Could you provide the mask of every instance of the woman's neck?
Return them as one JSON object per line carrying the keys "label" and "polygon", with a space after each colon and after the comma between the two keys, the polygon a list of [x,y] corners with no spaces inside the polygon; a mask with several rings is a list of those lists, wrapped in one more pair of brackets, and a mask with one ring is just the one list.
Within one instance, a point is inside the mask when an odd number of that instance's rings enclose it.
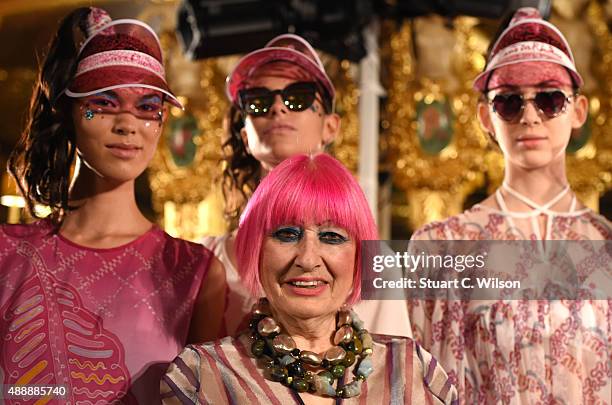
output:
{"label": "woman's neck", "polygon": [[82,166],[75,178],[70,190],[70,204],[77,209],[68,212],[62,222],[60,232],[71,241],[87,246],[96,247],[113,247],[132,241],[150,229],[152,225],[141,213],[136,203],[134,188],[134,181],[122,182],[111,182],[103,179],[89,168]]}
{"label": "woman's neck", "polygon": [[[565,189],[568,184],[565,168],[565,163],[564,159],[560,159],[560,161],[542,168],[528,170],[515,165],[506,164],[504,182],[512,189],[538,204],[543,205],[550,201],[560,194]],[[570,192],[566,198],[562,198],[559,204],[563,205],[568,196],[570,198]],[[509,196],[509,193],[505,192],[504,195],[509,200],[515,198]]]}
{"label": "woman's neck", "polygon": [[333,346],[332,339],[336,329],[336,313],[326,314],[319,317],[304,319],[297,319],[272,310],[274,319],[278,322],[287,334],[293,338],[297,346],[301,350],[306,350],[318,353],[323,353]]}

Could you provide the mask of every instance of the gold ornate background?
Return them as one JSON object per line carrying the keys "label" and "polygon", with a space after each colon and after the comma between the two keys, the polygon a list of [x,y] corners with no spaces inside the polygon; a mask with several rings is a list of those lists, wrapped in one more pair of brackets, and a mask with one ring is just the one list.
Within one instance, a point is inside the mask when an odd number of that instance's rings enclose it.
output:
{"label": "gold ornate background", "polygon": [[[473,79],[484,68],[486,49],[498,22],[460,16],[452,21],[444,21],[437,17],[420,17],[399,25],[393,22],[385,22],[381,43],[383,62],[387,68],[389,98],[383,116],[382,148],[386,149],[392,163],[390,167],[397,190],[405,195],[405,202],[394,205],[395,219],[406,221],[408,230],[413,230],[428,222],[460,213],[465,208],[466,198],[472,193],[479,190],[491,193],[499,186],[503,177],[503,158],[498,148],[491,145],[476,120],[476,105],[479,97],[471,88]],[[582,9],[577,4],[560,1],[553,10],[552,20],[564,18],[571,23],[560,28],[573,29],[582,23],[587,27],[578,35],[568,35],[571,44],[573,38],[577,43],[574,47],[584,46],[586,38],[594,44],[586,69],[590,69],[597,85],[585,91],[590,100],[590,123],[591,135],[586,144],[573,153],[568,153],[567,170],[570,184],[584,203],[597,211],[600,197],[612,186],[612,140],[611,134],[612,92],[612,41],[602,5],[596,1],[584,2]],[[415,105],[422,100],[426,104],[445,101],[451,108],[453,119],[451,142],[436,155],[425,153],[418,139],[419,124]],[[434,41],[428,46],[432,49],[419,49],[418,35],[424,34],[414,26],[425,19],[428,25],[440,25],[439,31],[455,39],[453,49],[443,49]],[[427,51],[435,52],[443,66],[445,58],[451,58],[444,75],[432,78],[428,66],[420,67],[419,63],[431,61],[427,57]],[[428,41],[424,40],[420,42],[427,47]]]}
{"label": "gold ornate background", "polygon": [[[383,21],[380,37],[381,79],[388,93],[381,106],[380,171],[391,173],[395,197],[378,202],[382,212],[392,203],[395,237],[407,237],[412,230],[426,222],[458,213],[476,200],[492,192],[499,184],[503,175],[503,158],[482,132],[476,120],[477,95],[471,89],[472,80],[483,67],[486,47],[499,22],[468,17],[458,17],[451,20],[432,16],[414,18],[402,23]],[[192,164],[182,167],[174,164],[165,135],[144,181],[138,187],[150,189],[153,211],[150,215],[172,234],[192,239],[208,234],[219,234],[228,230],[223,215],[223,200],[218,186],[224,115],[228,107],[224,92],[224,79],[239,56],[195,62],[185,60],[174,34],[177,0],[94,1],[117,18],[136,17],[149,22],[160,35],[165,52],[170,85],[186,104],[186,111],[171,110],[168,125],[191,115],[200,129],[195,139],[196,153]],[[585,93],[590,99],[590,138],[580,149],[567,155],[568,176],[573,188],[586,204],[597,210],[599,199],[612,187],[612,80],[612,40],[609,27],[612,3],[594,0],[554,0],[551,21],[559,26],[575,49],[578,65],[587,82]],[[4,164],[21,128],[29,94],[36,73],[36,59],[30,51],[35,48],[40,56],[60,17],[76,6],[91,5],[86,0],[63,0],[59,2],[4,0],[0,6],[0,39],[4,39],[5,47],[0,62],[0,88],[3,92],[0,127],[0,163]],[[353,171],[357,172],[359,121],[357,110],[359,91],[357,87],[358,65],[323,54],[327,69],[338,90],[337,110],[342,117],[342,134],[331,151]],[[433,153],[424,149],[424,120],[419,121],[418,108],[442,106],[449,112],[447,145]],[[18,47],[11,43],[17,32],[21,32]],[[0,221],[6,221],[6,208],[1,208]]]}

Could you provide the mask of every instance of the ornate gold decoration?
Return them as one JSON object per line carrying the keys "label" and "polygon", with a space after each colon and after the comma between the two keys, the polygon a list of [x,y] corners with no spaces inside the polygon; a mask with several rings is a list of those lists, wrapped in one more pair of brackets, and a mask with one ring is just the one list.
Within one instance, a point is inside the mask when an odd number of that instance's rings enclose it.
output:
{"label": "ornate gold decoration", "polygon": [[612,37],[607,26],[605,13],[601,5],[596,1],[591,1],[585,12],[586,21],[594,38],[595,50],[591,69],[599,84],[591,94],[587,94],[590,100],[590,111],[592,135],[587,143],[576,152],[567,156],[567,173],[572,189],[585,204],[597,212],[599,208],[599,197],[612,187],[612,139],[610,135],[612,131],[612,84],[609,79],[612,75]]}
{"label": "ornate gold decoration", "polygon": [[[484,155],[482,151],[487,142],[474,118],[477,97],[471,90],[471,82],[465,78],[482,63],[482,56],[466,50],[466,44],[470,39],[470,30],[475,23],[473,18],[457,18],[454,30],[460,52],[454,52],[452,56],[457,63],[453,70],[459,72],[457,90],[453,92],[447,91],[448,81],[417,76],[415,57],[412,52],[414,43],[410,22],[405,22],[397,30],[393,22],[384,22],[383,27],[383,41],[381,55],[389,67],[389,96],[387,108],[383,115],[383,136],[388,138],[389,153],[393,164],[391,168],[396,186],[406,192],[409,208],[411,227],[416,228],[426,223],[461,212],[465,197],[484,182]],[[448,104],[454,117],[452,126],[453,134],[449,144],[437,154],[433,155],[424,152],[417,136],[417,123],[416,104],[422,101],[427,105],[436,102]]]}
{"label": "ornate gold decoration", "polygon": [[166,32],[161,37],[167,58],[172,58],[173,69],[169,73],[170,80],[175,75],[187,74],[196,75],[195,82],[199,84],[197,94],[190,94],[191,98],[179,95],[186,106],[185,112],[175,107],[171,107],[169,121],[179,119],[186,114],[192,114],[196,121],[200,130],[200,135],[193,140],[197,149],[192,163],[187,166],[178,166],[174,161],[166,137],[171,125],[167,122],[157,150],[149,169],[154,209],[163,215],[162,222],[164,229],[173,235],[192,240],[197,239],[206,234],[221,234],[227,230],[223,217],[223,207],[219,203],[219,192],[215,182],[221,172],[219,161],[221,157],[221,141],[223,134],[223,116],[228,106],[223,93],[225,74],[219,68],[215,60],[211,59],[200,62],[181,61],[177,63],[178,58],[183,58],[172,33]]}
{"label": "ornate gold decoration", "polygon": [[327,72],[335,87],[337,92],[336,101],[336,112],[341,116],[341,128],[340,133],[330,149],[330,153],[343,163],[350,170],[355,174],[358,166],[359,121],[358,116],[358,107],[359,91],[356,85],[356,66],[347,60],[339,60],[328,55],[324,55],[323,59]]}

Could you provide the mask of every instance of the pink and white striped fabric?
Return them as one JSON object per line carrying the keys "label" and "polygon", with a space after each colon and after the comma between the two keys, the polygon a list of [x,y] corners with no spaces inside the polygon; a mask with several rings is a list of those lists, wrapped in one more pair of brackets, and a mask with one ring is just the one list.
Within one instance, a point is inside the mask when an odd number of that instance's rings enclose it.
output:
{"label": "pink and white striped fabric", "polygon": [[[173,362],[161,382],[162,402],[166,405],[183,404],[213,404],[218,405],[231,404],[270,405],[303,404],[302,398],[294,391],[279,383],[267,380],[263,376],[263,371],[258,367],[256,359],[250,354],[251,339],[245,333],[236,338],[228,337],[221,340],[186,347]],[[439,364],[430,354],[409,338],[380,335],[372,335],[374,342],[372,359],[374,371],[362,386],[361,395],[352,398],[335,400],[337,404],[355,405],[408,404],[458,404],[456,390]],[[344,379],[351,381],[354,366],[346,370]]]}

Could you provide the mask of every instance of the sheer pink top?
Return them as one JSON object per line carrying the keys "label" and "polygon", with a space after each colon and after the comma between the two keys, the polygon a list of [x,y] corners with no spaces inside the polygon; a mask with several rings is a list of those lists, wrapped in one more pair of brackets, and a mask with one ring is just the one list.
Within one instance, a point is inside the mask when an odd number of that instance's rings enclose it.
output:
{"label": "sheer pink top", "polygon": [[[462,404],[610,404],[612,400],[612,300],[565,300],[547,301],[541,300],[455,301],[411,300],[409,306],[414,338],[439,359],[457,386]],[[424,240],[539,240],[531,216],[477,205],[461,214],[424,226],[413,235],[413,239]],[[564,213],[547,210],[547,230],[539,234],[554,240],[609,240],[612,236],[611,223],[588,208]]]}

